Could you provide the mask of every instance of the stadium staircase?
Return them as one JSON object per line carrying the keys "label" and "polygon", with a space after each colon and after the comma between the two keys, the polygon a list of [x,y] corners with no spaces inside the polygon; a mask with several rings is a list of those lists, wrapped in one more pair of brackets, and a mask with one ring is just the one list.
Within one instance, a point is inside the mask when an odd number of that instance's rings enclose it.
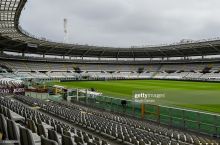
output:
{"label": "stadium staircase", "polygon": [[155,78],[153,77],[157,76],[158,72],[159,74],[162,67],[162,65],[159,65],[156,71],[156,72],[153,73],[151,77],[151,78]]}

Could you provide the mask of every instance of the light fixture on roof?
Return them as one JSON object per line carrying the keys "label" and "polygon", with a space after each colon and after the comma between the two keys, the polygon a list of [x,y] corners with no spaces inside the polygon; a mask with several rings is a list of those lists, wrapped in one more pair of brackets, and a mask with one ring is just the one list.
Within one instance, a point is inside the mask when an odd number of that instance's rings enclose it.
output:
{"label": "light fixture on roof", "polygon": [[37,44],[29,43],[28,42],[27,46],[33,48],[38,48],[38,45]]}
{"label": "light fixture on roof", "polygon": [[68,22],[66,18],[64,18],[64,43],[68,43],[68,35],[67,24]]}

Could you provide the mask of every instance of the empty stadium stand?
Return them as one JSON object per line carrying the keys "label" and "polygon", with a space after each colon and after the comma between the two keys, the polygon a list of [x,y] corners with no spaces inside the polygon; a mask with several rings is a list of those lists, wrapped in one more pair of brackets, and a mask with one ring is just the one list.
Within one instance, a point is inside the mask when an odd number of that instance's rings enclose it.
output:
{"label": "empty stadium stand", "polygon": [[[32,79],[53,80],[55,79],[62,80],[73,80],[77,79],[77,80],[81,79],[85,77],[92,80],[105,79],[166,79],[189,80],[197,80],[216,81],[220,81],[220,74],[219,69],[220,63],[213,62],[211,63],[190,63],[178,64],[180,63],[172,64],[148,64],[144,65],[142,64],[136,65],[132,64],[128,65],[124,64],[117,65],[113,64],[82,64],[70,63],[48,62],[43,63],[36,61],[26,61],[4,60],[0,60],[1,65],[10,68],[11,72],[4,71],[0,73],[1,77],[5,76],[6,77],[13,78]],[[209,66],[208,71],[203,71],[208,68],[206,67]],[[139,72],[140,67],[142,70],[142,72]],[[78,70],[74,69],[77,67]]]}
{"label": "empty stadium stand", "polygon": [[[8,143],[15,144],[20,142],[23,145],[55,145],[59,144],[66,145],[80,144],[99,145],[105,145],[109,144],[108,141],[99,138],[68,124],[59,120],[65,120],[83,128],[91,131],[98,135],[108,138],[114,144],[126,144],[147,145],[145,144],[154,145],[188,145],[193,144],[197,145],[204,144],[219,144],[218,140],[203,136],[162,126],[122,116],[85,107],[85,106],[64,103],[52,102],[53,101],[48,102],[29,97],[21,96],[15,96],[15,98],[6,97],[0,96],[0,132],[4,141]],[[11,117],[12,112],[17,114],[21,119],[17,120]],[[37,107],[42,109],[32,109],[33,106]]]}
{"label": "empty stadium stand", "polygon": [[[0,139],[0,144],[8,144],[13,145],[11,144],[30,145],[49,145],[51,144],[56,145],[60,144],[64,145],[85,144],[91,144],[108,145],[107,141],[101,139],[88,133],[68,125],[48,115],[46,115],[38,111],[34,110],[27,106],[22,104],[15,100],[1,96],[0,101],[0,132],[2,136],[1,141]],[[15,119],[14,114],[18,115]],[[36,107],[36,101],[35,104]]]}
{"label": "empty stadium stand", "polygon": [[[215,39],[198,41],[183,43],[177,43],[165,45],[123,48],[107,47],[59,43],[36,37],[23,30],[19,24],[19,20],[21,12],[28,0],[0,0],[0,89],[9,88],[23,87],[22,80],[30,80],[34,79],[47,81],[60,80],[100,80],[123,79],[164,79],[187,80],[220,81],[220,39]],[[218,135],[209,136],[185,130],[141,120],[123,115],[96,109],[90,107],[77,104],[70,104],[66,102],[57,102],[49,100],[41,100],[20,94],[14,95],[4,92],[4,96],[0,91],[0,145],[107,145],[111,144],[144,145],[217,145],[220,143]]]}

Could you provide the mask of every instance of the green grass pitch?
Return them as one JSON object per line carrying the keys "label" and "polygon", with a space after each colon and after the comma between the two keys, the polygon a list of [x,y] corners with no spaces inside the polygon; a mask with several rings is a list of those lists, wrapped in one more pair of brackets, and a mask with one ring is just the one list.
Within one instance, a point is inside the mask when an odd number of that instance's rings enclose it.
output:
{"label": "green grass pitch", "polygon": [[159,80],[114,80],[110,81],[85,81],[63,82],[52,82],[48,84],[53,85],[60,85],[69,88],[94,88],[98,91],[103,93],[104,96],[108,96],[112,97],[128,99],[131,100],[134,92],[138,91],[148,92],[158,94],[164,93],[166,97],[161,101],[163,105],[170,106],[176,106],[184,108],[188,108],[196,110],[200,110],[209,112],[220,113],[220,83],[198,82],[177,81]]}

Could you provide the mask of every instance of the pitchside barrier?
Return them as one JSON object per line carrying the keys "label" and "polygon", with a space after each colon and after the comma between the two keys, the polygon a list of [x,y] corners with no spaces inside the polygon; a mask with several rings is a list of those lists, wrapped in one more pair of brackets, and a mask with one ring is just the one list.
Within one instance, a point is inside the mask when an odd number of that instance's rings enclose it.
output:
{"label": "pitchside barrier", "polygon": [[54,101],[62,101],[62,96],[60,95],[49,95],[48,93],[44,93],[32,92],[25,92],[25,95],[28,96],[35,98],[41,99],[44,100],[49,100],[47,99]]}
{"label": "pitchside barrier", "polygon": [[[130,116],[145,120],[148,120],[154,122],[172,127],[174,127],[191,131],[208,135],[216,137],[220,137],[220,116],[216,114],[211,114],[202,112],[183,109],[169,107],[163,106],[153,105],[136,102],[130,101],[126,101],[126,105],[122,105],[122,100],[120,99],[102,96],[94,97],[82,97],[82,96],[78,98],[78,102],[85,104],[101,109],[102,109]],[[73,100],[71,101],[75,101],[77,100]]]}

